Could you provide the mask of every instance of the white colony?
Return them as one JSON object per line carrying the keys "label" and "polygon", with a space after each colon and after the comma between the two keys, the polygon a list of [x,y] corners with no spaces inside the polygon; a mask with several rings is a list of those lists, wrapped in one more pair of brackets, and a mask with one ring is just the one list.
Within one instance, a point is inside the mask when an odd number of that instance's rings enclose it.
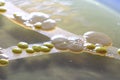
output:
{"label": "white colony", "polygon": [[76,37],[68,37],[70,38],[63,36],[58,36],[58,35],[52,38],[52,43],[54,44],[55,48],[62,50],[67,50],[68,49],[74,52],[79,52],[83,50],[84,48],[84,42],[85,42],[83,37],[78,36]]}
{"label": "white colony", "polygon": [[68,47],[68,41],[67,37],[61,35],[57,35],[52,38],[52,42],[55,48],[62,50],[66,50]]}
{"label": "white colony", "polygon": [[104,46],[108,46],[112,45],[112,40],[109,38],[111,37],[109,37],[105,34],[100,32],[90,31],[85,33],[84,33],[83,37],[86,38],[87,42],[95,44],[100,44]]}
{"label": "white colony", "polygon": [[48,19],[46,20],[42,23],[41,28],[44,30],[50,30],[55,28],[56,26],[56,21],[52,19]]}
{"label": "white colony", "polygon": [[29,17],[29,21],[31,24],[35,24],[37,22],[43,22],[43,21],[48,19],[49,17],[50,16],[44,13],[38,12],[33,12],[29,15],[28,19]]}
{"label": "white colony", "polygon": [[18,21],[18,22],[23,24],[24,22],[28,20],[27,17],[26,17],[21,14],[17,13],[16,12],[13,16],[16,21]]}
{"label": "white colony", "polygon": [[19,23],[23,23],[21,24],[28,26],[26,27],[30,27],[34,29],[38,29],[47,30],[51,30],[55,28],[56,26],[56,21],[52,19],[50,19],[48,15],[44,13],[38,12],[32,12],[30,15],[26,16],[25,16],[21,14],[17,13],[13,15],[14,19],[15,20],[19,22]]}
{"label": "white colony", "polygon": [[71,37],[68,39],[69,41],[68,49],[75,52],[79,52],[83,50],[84,48],[84,41],[82,37]]}

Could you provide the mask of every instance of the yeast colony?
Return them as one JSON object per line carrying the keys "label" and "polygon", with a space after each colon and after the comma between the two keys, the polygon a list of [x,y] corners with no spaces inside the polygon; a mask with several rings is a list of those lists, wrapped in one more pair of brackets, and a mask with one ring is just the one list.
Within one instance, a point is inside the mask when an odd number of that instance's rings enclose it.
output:
{"label": "yeast colony", "polygon": [[31,14],[26,16],[22,14],[18,13],[16,13],[12,16],[15,17],[13,19],[22,24],[33,29],[40,30],[51,30],[56,29],[54,28],[58,25],[56,25],[56,21],[50,18],[49,15],[46,14],[41,12],[32,12]]}

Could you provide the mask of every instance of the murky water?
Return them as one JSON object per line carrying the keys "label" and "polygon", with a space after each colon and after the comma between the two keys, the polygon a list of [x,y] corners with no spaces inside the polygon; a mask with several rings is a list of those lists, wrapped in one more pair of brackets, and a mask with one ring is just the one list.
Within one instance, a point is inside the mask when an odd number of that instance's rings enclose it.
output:
{"label": "murky water", "polygon": [[[120,78],[120,71],[119,73],[120,61],[118,60],[112,59],[104,57],[96,56],[88,54],[78,54],[64,53],[60,53],[62,54],[46,55],[35,57],[24,59],[16,60],[11,62],[9,66],[5,68],[0,68],[0,79],[3,80],[19,80],[17,79],[26,80],[34,80],[32,79],[39,80],[90,80],[119,80]],[[111,37],[113,41],[113,45],[117,47],[120,47],[120,40],[119,36],[120,32],[120,18],[119,14],[97,3],[91,2],[91,0],[11,0],[15,5],[28,12],[39,11],[44,12],[50,15],[50,16],[58,21],[58,26],[69,31],[79,35],[91,30],[103,32],[110,36]],[[20,41],[26,41],[30,43],[41,42],[49,40],[48,38],[38,34],[32,31],[27,30],[11,22],[2,16],[0,16],[0,29],[1,27],[0,34],[1,32],[0,41],[0,45],[4,48],[15,45]]]}

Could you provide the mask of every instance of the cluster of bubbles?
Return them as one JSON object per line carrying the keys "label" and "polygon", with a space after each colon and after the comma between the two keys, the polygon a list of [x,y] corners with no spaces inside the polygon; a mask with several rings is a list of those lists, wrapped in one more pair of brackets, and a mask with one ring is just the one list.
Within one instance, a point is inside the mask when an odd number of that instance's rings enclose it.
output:
{"label": "cluster of bubbles", "polygon": [[59,49],[60,50],[67,50],[68,49],[72,51],[78,52],[83,50],[84,48],[83,43],[84,45],[84,41],[83,38],[77,37],[69,37],[69,38],[65,36],[61,35],[57,35],[55,36],[51,39],[53,44],[54,44],[55,48]]}
{"label": "cluster of bubbles", "polygon": [[[27,28],[31,28],[37,30],[53,30],[56,26],[56,21],[52,19],[51,19],[49,15],[41,12],[33,12],[28,15],[26,15],[19,13],[14,13],[13,15],[13,19],[21,24],[25,25]],[[5,2],[4,0],[0,0],[0,13],[3,13],[7,11],[5,7],[4,8]]]}
{"label": "cluster of bubbles", "polygon": [[30,15],[24,16],[24,15],[19,13],[15,13],[13,16],[14,18],[13,19],[22,24],[30,28],[37,30],[53,30],[56,26],[56,21],[50,18],[50,16],[44,13],[40,12],[33,12],[29,14]]}
{"label": "cluster of bubbles", "polygon": [[85,51],[99,53],[102,55],[105,55],[107,52],[107,47],[112,45],[112,40],[105,34],[100,32],[91,31],[84,33],[84,34],[83,36],[69,37],[61,35],[57,35],[55,36],[51,39],[53,44],[54,44],[55,48],[59,49],[60,50],[69,50],[73,52],[80,52],[84,51],[83,52]]}

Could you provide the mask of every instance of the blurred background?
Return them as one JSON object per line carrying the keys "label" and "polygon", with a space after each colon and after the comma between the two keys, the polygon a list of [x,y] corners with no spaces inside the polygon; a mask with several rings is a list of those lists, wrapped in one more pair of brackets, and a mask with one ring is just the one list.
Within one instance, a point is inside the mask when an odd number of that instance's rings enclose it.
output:
{"label": "blurred background", "polygon": [[[45,55],[44,55],[22,59],[12,61],[11,60],[9,65],[5,67],[0,67],[0,80],[53,80],[120,80],[120,61],[115,59],[100,56],[92,55],[88,53],[72,54],[74,53],[57,53],[59,54]],[[58,20],[57,22],[59,27],[79,35],[81,35],[86,32],[92,30],[102,32],[106,34],[111,37],[113,41],[113,45],[117,47],[120,47],[120,23],[119,4],[120,0],[8,0],[18,7],[25,11],[29,13],[32,12],[37,11],[44,12],[48,14],[54,19]],[[0,15],[0,46],[4,48],[6,48],[15,45],[19,42],[21,41],[25,41],[29,43],[34,43],[47,41],[50,39],[42,35],[41,35],[33,31],[27,30],[18,25],[13,23],[6,18],[4,16]]]}
{"label": "blurred background", "polygon": [[120,0],[95,0],[107,6],[120,13]]}

